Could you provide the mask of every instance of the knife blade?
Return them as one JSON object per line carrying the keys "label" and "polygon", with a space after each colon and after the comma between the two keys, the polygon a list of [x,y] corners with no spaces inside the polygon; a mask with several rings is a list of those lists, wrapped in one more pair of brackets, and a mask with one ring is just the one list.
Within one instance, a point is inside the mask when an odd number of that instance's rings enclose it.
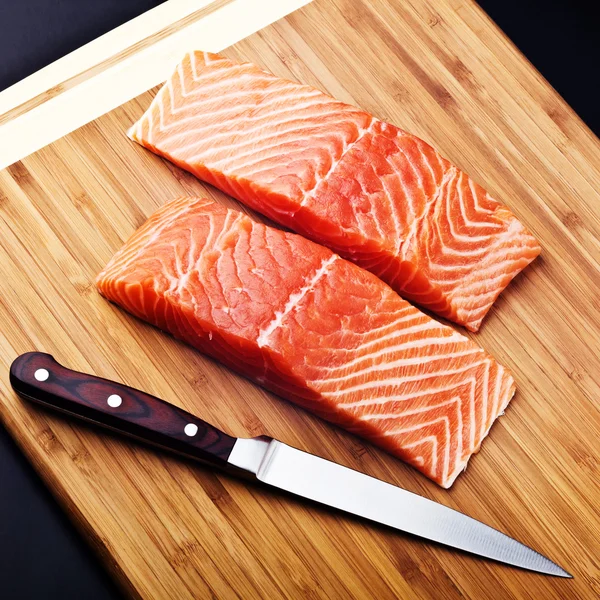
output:
{"label": "knife blade", "polygon": [[65,368],[48,353],[31,352],[19,356],[10,367],[10,384],[20,396],[226,471],[233,475],[259,480],[264,484],[419,537],[503,563],[544,574],[568,578],[573,576],[543,555],[499,531],[455,510],[401,488],[264,436],[246,439],[229,436],[201,419],[165,401],[125,385]]}

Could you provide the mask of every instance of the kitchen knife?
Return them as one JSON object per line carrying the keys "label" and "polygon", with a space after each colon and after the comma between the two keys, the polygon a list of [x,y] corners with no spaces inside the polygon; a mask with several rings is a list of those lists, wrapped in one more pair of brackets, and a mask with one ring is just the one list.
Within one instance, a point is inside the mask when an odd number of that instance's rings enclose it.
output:
{"label": "kitchen knife", "polygon": [[432,541],[504,563],[545,574],[568,578],[572,576],[546,557],[500,532],[459,512],[398,487],[263,436],[249,439],[231,437],[186,411],[155,397],[121,384],[68,369],[60,365],[49,354],[30,352],[20,356],[11,364],[10,377],[11,385],[20,396],[224,470],[234,475],[246,477],[297,495]]}

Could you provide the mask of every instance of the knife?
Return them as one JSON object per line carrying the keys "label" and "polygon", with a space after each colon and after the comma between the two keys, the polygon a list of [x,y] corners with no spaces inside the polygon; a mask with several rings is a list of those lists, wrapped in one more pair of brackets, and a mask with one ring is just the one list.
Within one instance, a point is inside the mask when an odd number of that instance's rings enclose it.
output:
{"label": "knife", "polygon": [[545,556],[498,531],[457,511],[413,493],[346,467],[289,446],[277,440],[263,436],[247,439],[229,436],[197,417],[171,404],[136,389],[105,379],[67,369],[46,353],[30,352],[17,357],[10,367],[10,384],[20,396],[223,470],[233,475],[257,480],[267,485],[411,534],[483,557],[544,574],[568,578],[572,576]]}

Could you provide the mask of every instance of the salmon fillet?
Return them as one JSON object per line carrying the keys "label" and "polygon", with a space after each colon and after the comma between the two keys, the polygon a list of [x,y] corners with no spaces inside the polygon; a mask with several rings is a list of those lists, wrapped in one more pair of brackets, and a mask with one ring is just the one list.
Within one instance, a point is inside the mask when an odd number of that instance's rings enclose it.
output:
{"label": "salmon fillet", "polygon": [[158,326],[275,393],[368,440],[409,463],[443,487],[450,487],[514,395],[513,377],[487,353],[463,335],[425,315],[402,298],[376,276],[303,237],[259,224],[245,215],[205,199],[181,198],[165,204],[130,238],[97,278],[97,287],[104,296],[136,316]]}
{"label": "salmon fillet", "polygon": [[250,63],[239,64],[218,55],[196,52],[187,54],[141,118],[128,132],[131,138],[281,224],[321,244],[379,276],[405,298],[475,332],[503,288],[541,252],[536,240],[507,208],[493,199],[486,191],[420,139],[361,110],[337,101],[313,88],[273,76]]}

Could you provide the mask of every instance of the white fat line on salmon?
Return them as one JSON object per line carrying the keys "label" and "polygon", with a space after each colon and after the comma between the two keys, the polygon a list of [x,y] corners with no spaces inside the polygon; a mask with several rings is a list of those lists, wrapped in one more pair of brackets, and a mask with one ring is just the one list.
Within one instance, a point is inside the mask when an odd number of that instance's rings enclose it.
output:
{"label": "white fat line on salmon", "polygon": [[[452,484],[460,472],[466,470],[468,462],[473,455],[479,450],[484,439],[488,436],[491,429],[498,419],[505,414],[504,412],[514,395],[514,388],[510,394],[510,386],[502,402],[498,407],[498,412],[494,411],[487,427],[484,433],[480,439],[479,444],[470,455],[467,456],[465,460],[460,463],[460,470],[459,468],[455,471],[455,475],[450,479],[448,488]],[[501,380],[503,376],[499,376],[499,380]],[[503,375],[507,375],[506,370]]]}
{"label": "white fat line on salmon", "polygon": [[[442,360],[447,361],[472,355],[481,353],[481,348],[468,348],[468,349],[449,353],[424,356],[419,355],[376,364],[367,365],[361,368],[337,377],[331,376],[315,381],[327,383],[347,381],[370,374],[374,372],[385,372],[408,366],[414,366],[418,365],[425,369],[431,369],[434,362]],[[371,358],[367,355],[366,359]],[[379,354],[385,354],[384,351]]]}
{"label": "white fat line on salmon", "polygon": [[[461,241],[470,244],[477,242],[484,242],[500,234],[496,231],[480,235],[459,234],[458,227],[457,218],[452,218],[455,214],[452,202],[451,194],[446,194],[446,222],[448,223],[450,232],[453,240]],[[466,214],[465,202],[467,201],[463,195],[461,183],[465,176],[461,171],[458,176],[458,181],[455,187],[457,191],[459,211],[465,225],[472,227],[483,227],[487,229],[502,229],[502,224],[493,224],[488,222],[476,223],[469,221]],[[441,247],[444,251],[445,246]]]}
{"label": "white fat line on salmon", "polygon": [[[206,249],[212,247],[212,239],[215,230],[213,214],[208,216],[209,228],[209,232],[202,247],[198,250],[196,239],[191,230],[188,231],[189,235],[189,244],[187,258],[187,267],[185,270],[181,262],[181,256],[173,246],[176,268],[174,278],[171,282],[169,292],[176,292],[181,295],[183,291],[188,284],[190,277],[194,271],[198,271],[198,267],[202,262],[202,258]],[[205,203],[200,200],[189,205],[187,210],[193,210],[194,208],[208,206],[214,202]],[[163,270],[166,274],[168,271],[166,265]],[[224,225],[227,226],[227,215]],[[224,233],[221,229],[220,234]]]}
{"label": "white fat line on salmon", "polygon": [[[488,420],[489,411],[490,389],[490,371],[494,366],[491,360],[486,364],[483,380],[481,387],[482,391],[483,391],[482,396],[480,412],[481,413],[480,426],[478,433],[478,439],[483,439],[483,435],[485,430],[485,426]],[[472,436],[473,444],[474,446],[474,436]],[[472,427],[473,431],[474,427]]]}
{"label": "white fat line on salmon", "polygon": [[[274,158],[280,158],[282,154],[282,147],[287,143],[287,160],[291,162],[293,155],[299,155],[303,161],[307,161],[306,155],[309,150],[313,157],[320,152],[323,146],[331,143],[332,133],[328,131],[311,134],[310,139],[315,143],[315,147],[307,147],[303,144],[298,146],[295,150],[289,148],[290,142],[288,134],[292,133],[301,138],[304,132],[309,132],[315,128],[315,123],[305,121],[303,126],[298,126],[285,130],[277,131],[264,136],[260,140],[261,145],[258,153],[255,146],[256,142],[252,140],[238,142],[233,144],[219,146],[218,150],[219,154],[225,154],[224,158],[211,160],[211,169],[219,169],[223,171],[227,169],[234,170],[239,176],[249,173],[255,176],[262,171],[256,166]],[[202,160],[202,151],[187,157],[186,162],[190,164]],[[193,142],[185,146],[178,148],[178,152],[183,153],[203,142]],[[335,121],[330,121],[328,125],[345,125],[345,118]],[[324,143],[317,147],[316,141]],[[243,148],[250,148],[246,151],[239,152]],[[242,159],[250,159],[243,162],[236,162]],[[273,166],[269,162],[269,170]],[[297,138],[292,143],[297,144]],[[271,143],[265,145],[266,140]],[[236,153],[229,152],[236,149]],[[342,135],[336,132],[337,136]]]}
{"label": "white fat line on salmon", "polygon": [[[238,102],[231,104],[226,104],[224,98],[219,98],[219,110],[210,112],[210,118],[217,119],[215,123],[206,125],[193,131],[218,130],[222,127],[222,118],[226,116],[236,117],[241,114],[253,111],[258,107],[256,101],[245,104]],[[332,103],[321,99],[320,95],[307,93],[301,98],[313,98],[313,101],[284,107],[266,114],[260,114],[256,116],[244,116],[244,123],[258,123],[265,120],[271,125],[274,118],[285,113],[297,114],[298,110],[318,106],[328,105]],[[172,129],[178,129],[184,124],[198,120],[198,114],[202,114],[200,108],[204,105],[210,105],[215,103],[214,97],[210,97],[191,104],[185,104],[185,114],[192,112],[191,116],[184,117],[176,120],[167,125],[161,124],[160,129],[163,133]],[[263,92],[260,103],[261,111],[270,106],[281,106],[284,99],[276,92]],[[236,97],[243,98],[249,96],[248,92],[239,92]],[[219,137],[230,137],[231,131],[221,133]],[[218,136],[207,138],[203,137],[204,141],[214,141]],[[172,109],[171,116],[178,114],[182,110]],[[261,131],[260,127],[253,130],[244,131]],[[226,99],[231,101],[231,93]],[[298,100],[297,95],[294,100]],[[269,98],[268,102],[265,98]]]}
{"label": "white fat line on salmon", "polygon": [[[519,264],[524,261],[528,264],[532,261],[525,259],[521,253],[522,247],[515,247],[507,248],[494,244],[487,247],[487,254],[483,257],[482,266],[477,272],[478,281],[481,280],[490,283],[494,283],[506,274],[507,265]],[[440,277],[435,277],[431,274],[430,279],[434,284],[442,286],[462,281],[472,273],[472,268],[459,263],[459,259],[454,263],[446,263],[432,262],[432,270],[438,271],[442,272]],[[445,251],[445,257],[451,256],[472,255],[474,254],[455,252],[451,254]],[[455,279],[449,279],[449,274],[454,271]],[[503,271],[499,275],[489,276],[499,271]],[[497,262],[500,258],[504,259],[500,262]]]}
{"label": "white fat line on salmon", "polygon": [[[489,215],[492,211],[487,210],[484,213],[484,221],[473,221],[469,219],[466,213],[464,197],[464,186],[457,185],[459,200],[458,204],[460,209],[461,215],[465,224],[470,227],[475,228],[479,227],[483,228],[502,229],[502,223],[493,223],[487,220],[485,216]],[[478,215],[482,212],[477,210],[478,206],[476,196],[472,184],[472,182],[469,177],[467,183],[471,192],[472,200],[472,205]],[[464,178],[465,173],[461,173],[461,182]]]}
{"label": "white fat line on salmon", "polygon": [[[467,306],[469,313],[475,310],[468,320],[474,321],[480,312],[485,314],[501,290],[497,284],[507,284],[520,270],[517,265],[523,261],[521,257],[514,258],[510,257],[511,252],[502,248],[500,243],[510,236],[508,234],[500,240],[489,247],[495,251],[490,251],[477,275],[477,280],[473,281],[471,276],[456,277],[453,281],[457,285],[448,296],[453,304],[458,304],[462,299]],[[509,256],[500,263],[489,263],[493,258],[502,255]],[[438,279],[432,276],[431,280],[441,285],[448,284],[448,278]],[[451,267],[436,265],[435,269],[447,272],[453,269]],[[499,273],[498,275],[486,276],[487,273]],[[515,248],[512,252],[518,252],[520,248]],[[525,266],[531,262],[527,261]]]}
{"label": "white fat line on salmon", "polygon": [[503,272],[498,275],[481,280],[472,281],[466,285],[458,287],[458,291],[448,295],[453,301],[457,298],[461,298],[468,301],[472,305],[476,299],[482,300],[490,296],[498,294],[498,284],[502,282],[505,278],[510,277],[510,273]]}
{"label": "white fat line on salmon", "polygon": [[[161,216],[161,220],[157,221],[151,229],[146,232],[147,238],[140,238],[140,245],[133,248],[134,252],[129,253],[129,251],[125,252],[120,256],[118,252],[106,269],[107,270],[115,260],[124,257],[121,268],[124,269],[137,259],[147,247],[151,245],[158,239],[162,232],[182,215],[189,210],[189,207],[185,206],[181,208],[177,207],[174,213],[166,212]],[[123,249],[128,251],[127,244]]]}
{"label": "white fat line on salmon", "polygon": [[[456,332],[453,335],[445,337],[428,338],[406,341],[393,345],[383,346],[378,350],[358,356],[346,362],[333,366],[322,366],[321,369],[330,373],[346,370],[368,360],[372,360],[402,351],[433,346],[437,347],[452,344],[470,344],[470,341]],[[427,359],[434,360],[445,357],[442,355],[435,355],[426,355]],[[400,333],[396,333],[393,337],[400,339],[404,337]],[[356,354],[354,350],[343,349],[348,354]],[[484,352],[478,347],[477,352]],[[419,358],[423,363],[423,355]],[[474,353],[473,349],[468,353]],[[324,381],[330,381],[329,377]],[[391,362],[386,364],[391,366]]]}
{"label": "white fat line on salmon", "polygon": [[320,178],[312,189],[306,193],[299,207],[304,207],[310,198],[314,197],[319,187],[335,170],[346,154],[368,133],[372,131],[373,127],[377,120],[371,116],[371,120],[368,126],[360,132],[355,141],[347,145],[338,159],[334,161],[326,174],[321,178]]}
{"label": "white fat line on salmon", "polygon": [[408,382],[423,381],[463,373],[472,369],[476,369],[482,365],[485,361],[477,361],[455,369],[441,370],[428,373],[421,373],[413,376],[403,377],[390,377],[380,381],[369,381],[356,385],[333,391],[326,393],[330,396],[342,396],[350,393],[376,388],[376,389],[405,386]]}
{"label": "white fat line on salmon", "polygon": [[456,404],[459,419],[462,423],[460,408],[462,405],[462,398],[458,395],[438,404],[426,405],[400,412],[368,414],[360,417],[361,421],[390,420],[396,420],[410,416],[418,415],[423,413],[439,411],[439,409]]}
{"label": "white fat line on salmon", "polygon": [[420,215],[415,217],[415,218],[411,224],[403,244],[400,249],[401,251],[401,258],[405,261],[407,253],[412,247],[410,243],[415,236],[418,229],[422,221],[426,218],[429,213],[431,206],[437,203],[442,193],[449,185],[452,180],[455,176],[457,171],[457,167],[451,166],[449,170],[445,172],[440,183],[430,198],[426,203]]}
{"label": "white fat line on salmon", "polygon": [[[479,204],[477,192],[474,186],[474,182],[469,178],[468,184],[473,196],[474,200],[474,207],[476,212],[480,213],[493,214],[495,211],[495,209],[484,208]],[[489,200],[494,200],[488,193],[482,190],[485,198]]]}
{"label": "white fat line on salmon", "polygon": [[283,311],[277,311],[274,318],[266,328],[262,329],[258,337],[257,342],[259,347],[265,346],[268,342],[270,335],[282,324],[283,320],[299,303],[310,291],[312,291],[320,279],[327,274],[331,265],[340,258],[338,255],[332,255],[331,257],[323,261],[320,267],[315,273],[311,280],[297,292],[290,295]]}
{"label": "white fat line on salmon", "polygon": [[[443,423],[445,428],[446,438],[445,442],[442,446],[444,449],[444,464],[442,472],[442,478],[443,482],[448,476],[448,474],[450,459],[450,448],[452,436],[449,420],[447,416],[442,416],[442,417],[424,423],[420,423],[410,427],[393,430],[386,432],[386,436],[395,436],[409,433],[435,425],[439,423]],[[437,451],[432,468],[434,475],[437,475]],[[461,432],[458,432],[460,437]],[[436,441],[438,441],[436,436]]]}
{"label": "white fat line on salmon", "polygon": [[[462,416],[462,408],[463,398],[460,396],[454,396],[445,402],[439,404],[422,407],[415,409],[387,415],[369,415],[382,420],[385,418],[392,420],[404,419],[407,417],[413,417],[418,418],[418,415],[423,415],[426,413],[434,412],[446,407],[445,413],[442,417],[445,421],[449,429],[449,418],[451,409],[455,408],[457,421],[456,430],[457,445],[455,467],[456,468],[463,454],[463,430],[464,426]],[[475,381],[473,381],[470,396],[474,396]],[[385,433],[383,437],[394,434],[394,429]],[[411,430],[410,429],[402,428],[401,434]],[[372,418],[364,417],[361,420],[373,420]],[[448,464],[445,474],[449,468],[449,451],[448,454]],[[419,428],[419,424],[412,427],[412,429]],[[473,452],[473,445],[471,445],[470,452]],[[431,425],[431,422],[426,423]]]}
{"label": "white fat line on salmon", "polygon": [[[408,401],[418,397],[432,396],[444,392],[450,392],[469,383],[471,386],[476,385],[476,381],[475,377],[470,377],[463,380],[457,381],[448,386],[432,387],[424,390],[416,391],[401,395],[392,395],[375,397],[364,400],[360,400],[337,404],[338,408],[353,408],[369,406],[384,405],[391,402],[395,402]],[[328,397],[336,394],[335,393],[321,390],[321,394]],[[438,373],[434,373],[432,377],[436,377]]]}
{"label": "white fat line on salmon", "polygon": [[[426,167],[432,182],[436,182],[436,171],[433,166],[429,156],[430,150],[428,144],[419,138],[415,138],[414,141],[417,147],[422,160],[422,164]],[[442,173],[445,173],[445,164],[439,159],[441,158],[438,154],[434,154],[433,159],[437,160],[437,166]]]}
{"label": "white fat line on salmon", "polygon": [[[432,469],[435,473],[435,462],[437,459],[437,438],[434,436],[429,436],[409,444],[401,446],[403,450],[410,450],[423,445],[427,443],[431,445],[432,448],[431,453],[432,457],[435,457],[432,460]],[[423,466],[425,463],[424,459],[422,455],[418,455],[411,461],[419,466]]]}
{"label": "white fat line on salmon", "polygon": [[[262,131],[263,135],[260,139],[260,149],[257,154],[256,139],[251,137],[246,141],[237,141],[232,144],[219,144],[216,153],[220,155],[225,154],[224,158],[211,160],[211,169],[235,169],[239,173],[243,169],[247,170],[262,162],[266,159],[280,156],[282,152],[282,146],[289,143],[289,134],[294,134],[298,137],[302,137],[303,132],[309,132],[316,127],[316,122],[307,120],[291,119],[284,122],[288,127],[277,124],[273,126],[269,125],[269,130],[275,129],[268,134],[264,134],[265,126],[257,127],[256,131]],[[205,131],[210,128],[203,125],[198,128],[187,128],[183,131],[174,133],[162,142],[164,146],[172,144],[175,140],[181,138],[185,141],[189,138],[191,142],[176,149],[181,153],[194,149],[196,153],[185,160],[192,164],[196,161],[202,162],[205,151],[215,152],[215,141],[220,137],[230,137],[231,133],[227,132],[213,136],[204,137]],[[326,144],[332,136],[329,131],[312,135],[313,141],[323,138]],[[305,146],[301,146],[295,151],[303,157],[308,150]],[[344,124],[344,119],[336,121],[329,121],[328,125],[332,126]],[[252,129],[244,130],[244,135],[251,134]],[[247,158],[251,159],[240,163],[235,162]],[[249,149],[242,152],[245,147]],[[250,171],[254,173],[261,171]]]}
{"label": "white fat line on salmon", "polygon": [[[509,393],[511,386],[514,385],[514,381],[510,373],[501,365],[497,364],[496,376],[495,380],[492,410],[490,414],[491,416],[491,422],[493,423],[494,419],[501,416],[501,411],[503,410],[501,400],[501,394],[504,381],[509,380],[510,381],[509,390],[506,395],[511,398],[513,394]],[[485,437],[485,433],[482,438]],[[506,404],[508,404],[508,400]]]}
{"label": "white fat line on salmon", "polygon": [[[217,149],[221,153],[236,150],[235,159],[255,156],[256,150],[257,138],[261,145],[260,151],[263,152],[272,148],[279,149],[283,143],[278,139],[293,134],[300,134],[304,131],[315,129],[320,122],[337,113],[331,110],[311,115],[311,119],[298,116],[296,111],[289,109],[282,110],[259,116],[246,118],[243,113],[235,107],[228,112],[234,112],[232,118],[245,121],[244,136],[250,139],[243,142],[238,140],[233,144],[220,144]],[[214,151],[214,146],[217,141],[231,139],[231,131],[221,131],[222,127],[219,123],[212,125],[203,125],[199,128],[189,128],[168,138],[168,143],[172,143],[175,139],[188,136],[196,140],[195,134],[202,134],[202,141],[203,147],[211,147]],[[344,123],[344,120],[329,120],[327,124],[333,126]],[[254,161],[240,164],[239,169],[254,165]],[[276,119],[276,115],[285,113],[290,113],[287,118]],[[179,120],[169,127],[178,129],[180,124]],[[312,106],[328,106],[324,103],[313,103]],[[264,145],[264,143],[271,140],[275,140],[274,144]],[[247,125],[252,122],[258,123],[254,128]],[[250,148],[250,152],[241,152],[246,148]],[[327,131],[327,138],[332,135]],[[304,108],[300,105],[297,109]],[[216,114],[212,112],[211,117]],[[284,142],[288,142],[287,138]]]}
{"label": "white fat line on salmon", "polygon": [[[393,219],[395,231],[395,252],[399,253],[404,240],[401,236],[402,229],[398,212],[398,208],[397,204],[394,200],[394,192],[389,187],[387,177],[381,177],[380,179],[382,187],[389,205]],[[375,214],[374,219],[377,224],[379,230],[381,230],[378,219],[377,219]],[[404,184],[402,181],[401,184],[404,190],[405,188]],[[382,233],[382,238],[385,239],[386,235]],[[411,206],[411,212],[414,212],[412,208],[412,204],[408,202]]]}
{"label": "white fat line on salmon", "polygon": [[[414,178],[418,183],[417,187],[421,190],[425,189],[422,176],[419,170],[415,167],[414,162],[410,159],[402,145],[398,144],[397,147],[398,152],[395,156],[402,155],[405,164],[409,166],[413,174]],[[407,188],[405,180],[407,178],[401,176],[401,169],[395,168],[397,174],[406,199],[406,204],[410,213],[410,218],[413,222],[417,217],[413,200],[410,191],[407,193]],[[400,139],[405,136],[399,134]],[[422,159],[422,154],[420,151],[420,156]],[[399,248],[396,248],[397,253]],[[415,145],[419,145],[416,142]],[[411,186],[409,185],[409,191]]]}
{"label": "white fat line on salmon", "polygon": [[490,264],[495,257],[495,252],[500,246],[500,251],[504,242],[519,238],[517,233],[522,230],[522,224],[514,218],[503,231],[496,233],[492,233],[486,236],[459,236],[454,230],[452,220],[448,221],[453,238],[460,241],[461,240],[470,243],[480,241],[491,240],[484,249],[464,250],[460,250],[447,246],[442,246],[442,254],[447,254],[459,256],[472,256],[483,255],[483,262],[484,266]]}
{"label": "white fat line on salmon", "polygon": [[155,105],[158,105],[159,115],[161,122],[162,120],[162,108],[161,97],[166,94],[166,86],[164,86],[154,97],[150,105],[142,117],[129,128],[126,133],[127,136],[134,141],[140,143],[143,138],[143,126],[144,122],[148,122],[148,142],[153,144],[153,136],[152,117],[151,117]]}
{"label": "white fat line on salmon", "polygon": [[[427,317],[422,313],[414,313],[373,329],[366,334],[357,333],[347,329],[343,332],[348,336],[353,336],[370,337],[370,339],[355,346],[347,348],[331,348],[330,353],[334,355],[339,354],[350,354],[354,355],[368,348],[379,345],[394,339],[403,339],[409,334],[415,332],[419,333],[426,332],[436,333],[444,330],[444,326],[431,319],[427,323],[423,323],[423,319]],[[462,343],[470,341],[464,336],[455,331],[457,341]],[[417,325],[398,327],[402,324],[411,321],[418,321]],[[406,342],[406,347],[413,342]],[[440,334],[436,339],[444,337]],[[330,367],[333,369],[339,368],[337,367]],[[414,310],[411,305],[410,310]]]}
{"label": "white fat line on salmon", "polygon": [[[227,59],[218,55],[216,55],[220,57],[213,59],[215,58],[211,58],[211,53],[214,57],[214,53],[204,51],[203,53],[202,51],[203,57],[203,59],[206,65],[210,65],[219,63],[220,62],[227,62]],[[194,52],[188,53],[189,54],[195,55],[196,54],[195,50]]]}
{"label": "white fat line on salmon", "polygon": [[[260,83],[265,82],[270,83],[274,78],[274,76],[260,78],[254,73],[246,69],[244,65],[233,64],[226,67],[221,67],[218,71],[218,77],[214,77],[215,71],[211,70],[207,73],[202,73],[193,77],[192,85],[188,91],[183,85],[181,89],[182,98],[188,98],[204,92],[204,88],[213,93],[217,91],[221,88],[229,89],[231,79],[223,75],[226,73],[237,72],[235,82],[241,85],[246,81],[252,82],[256,81]],[[207,84],[193,85],[208,79],[218,79],[212,83]],[[178,70],[183,69],[184,61],[178,65]],[[196,71],[193,65],[191,70]],[[195,65],[196,61],[191,61]]]}
{"label": "white fat line on salmon", "polygon": [[[192,74],[194,80],[198,80],[200,76],[197,68],[198,62],[196,58],[197,51],[192,50],[187,53],[183,58],[182,63],[188,60],[191,66]],[[213,61],[210,58],[210,53],[203,50],[201,63],[202,67],[210,65],[225,59]]]}

